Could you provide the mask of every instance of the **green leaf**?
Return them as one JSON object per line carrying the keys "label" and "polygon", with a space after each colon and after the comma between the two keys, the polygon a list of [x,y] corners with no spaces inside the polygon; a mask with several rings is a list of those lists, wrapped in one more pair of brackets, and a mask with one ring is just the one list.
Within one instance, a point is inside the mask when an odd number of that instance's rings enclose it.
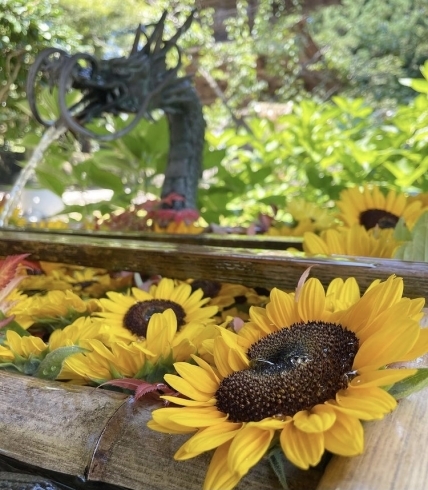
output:
{"label": "green leaf", "polygon": [[120,177],[111,173],[103,171],[95,165],[89,165],[88,168],[88,176],[91,180],[97,187],[110,189],[116,192],[122,192],[124,187],[122,181]]}
{"label": "green leaf", "polygon": [[281,485],[284,490],[289,490],[289,486],[287,481],[287,477],[286,466],[287,461],[283,452],[280,446],[278,444],[272,448],[268,454],[268,459],[271,466]]}
{"label": "green leaf", "polygon": [[398,241],[410,241],[412,237],[411,233],[406,226],[403,218],[400,218],[395,227],[394,232],[394,239]]}
{"label": "green leaf", "polygon": [[408,396],[413,393],[419,391],[428,386],[428,368],[421,368],[417,370],[417,373],[393,385],[388,391],[392,396],[398,400]]}
{"label": "green leaf", "polygon": [[422,79],[402,78],[398,80],[402,85],[410,87],[414,90],[421,93],[427,93],[428,95],[428,81]]}
{"label": "green leaf", "polygon": [[51,173],[43,171],[39,169],[36,172],[38,182],[41,186],[41,187],[49,189],[57,195],[62,196],[66,189],[66,184],[65,186],[64,180]]}
{"label": "green leaf", "polygon": [[419,219],[411,232],[411,240],[401,246],[394,255],[394,258],[400,259],[405,261],[428,262],[428,212],[425,212]]}
{"label": "green leaf", "polygon": [[70,356],[79,353],[87,352],[87,350],[75,345],[71,346],[66,346],[56,349],[48,354],[46,356],[40,364],[38,368],[34,374],[34,376],[42,379],[53,380],[58,376],[62,368],[64,361]]}

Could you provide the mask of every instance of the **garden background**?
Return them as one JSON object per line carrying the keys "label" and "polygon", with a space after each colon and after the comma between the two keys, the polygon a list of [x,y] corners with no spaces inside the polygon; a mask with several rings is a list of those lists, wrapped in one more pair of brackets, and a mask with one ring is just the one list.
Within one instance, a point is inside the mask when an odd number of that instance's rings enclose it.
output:
{"label": "garden background", "polygon": [[[1,182],[10,184],[39,141],[43,130],[31,117],[25,93],[25,80],[30,66],[38,52],[49,46],[58,46],[70,52],[85,51],[100,57],[127,55],[138,23],[156,22],[164,8],[168,9],[167,29],[181,24],[194,6],[198,9],[197,19],[180,42],[185,53],[184,71],[195,76],[195,84],[202,101],[207,125],[203,175],[199,192],[199,208],[206,223],[247,227],[262,213],[277,213],[276,217],[287,220],[286,205],[296,197],[331,207],[344,188],[369,182],[382,187],[412,194],[428,191],[428,67],[423,65],[428,58],[428,7],[423,0],[357,1],[191,1],[175,2],[93,1],[89,10],[85,1],[38,1],[2,0],[0,16],[0,98],[2,109],[0,116]],[[72,137],[65,138],[51,147],[37,170],[37,185],[51,190],[60,197],[67,190],[110,189],[111,199],[96,203],[86,201],[65,208],[64,212],[80,223],[121,211],[159,193],[168,152],[168,125],[160,113],[155,122],[143,121],[131,134],[85,153]],[[55,98],[47,92],[44,102],[46,114],[56,114]],[[124,227],[137,225],[127,222]]]}

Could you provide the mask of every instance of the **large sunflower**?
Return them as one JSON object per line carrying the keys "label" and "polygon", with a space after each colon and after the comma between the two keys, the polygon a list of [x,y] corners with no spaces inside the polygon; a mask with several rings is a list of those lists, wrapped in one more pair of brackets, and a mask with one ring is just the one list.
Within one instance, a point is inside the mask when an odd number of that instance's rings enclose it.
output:
{"label": "large sunflower", "polygon": [[217,306],[204,306],[209,302],[209,298],[203,298],[204,293],[200,288],[192,292],[191,285],[183,283],[176,285],[172,279],[162,277],[158,285],[152,284],[148,292],[135,287],[131,291],[131,296],[111,291],[107,293],[108,298],[99,299],[104,311],[97,313],[100,317],[104,318],[109,324],[118,328],[126,328],[139,337],[146,337],[149,320],[154,313],[159,313],[171,308],[176,316],[179,329],[185,325],[192,322],[213,323],[213,318],[218,310]]}
{"label": "large sunflower", "polygon": [[[334,283],[328,298],[319,280],[309,279],[294,295],[273,288],[268,306],[251,311],[251,320],[238,335],[223,329],[214,342],[214,367],[194,355],[195,365],[176,363],[175,368],[179,375],[165,375],[166,382],[182,394],[183,398],[163,397],[180,406],[156,409],[148,426],[161,432],[182,434],[196,432],[175,454],[176,459],[185,460],[210,450],[215,449],[205,480],[204,489],[231,489],[261,459],[272,445],[278,443],[289,460],[303,469],[319,462],[325,450],[345,457],[363,453],[364,435],[361,420],[381,419],[396,407],[396,401],[384,388],[415,373],[412,369],[383,369],[390,363],[412,359],[428,352],[428,330],[421,330],[419,325],[424,300],[402,298],[403,280],[392,276],[383,283],[376,283],[360,298],[354,283]],[[344,299],[352,304],[344,310]]]}
{"label": "large sunflower", "polygon": [[377,226],[380,228],[394,228],[401,217],[409,229],[410,229],[424,211],[423,204],[420,200],[409,201],[406,195],[398,193],[392,189],[386,194],[378,187],[374,187],[364,186],[364,188],[356,187],[351,188],[341,191],[340,198],[336,203],[341,212],[340,218],[348,227],[357,224],[363,225],[367,230]]}
{"label": "large sunflower", "polygon": [[392,258],[400,243],[394,238],[392,229],[381,229],[377,228],[366,230],[363,225],[354,224],[349,228],[345,228],[325,230],[319,235],[309,232],[303,234],[303,249],[305,253],[316,255],[344,255],[368,257],[388,258]]}

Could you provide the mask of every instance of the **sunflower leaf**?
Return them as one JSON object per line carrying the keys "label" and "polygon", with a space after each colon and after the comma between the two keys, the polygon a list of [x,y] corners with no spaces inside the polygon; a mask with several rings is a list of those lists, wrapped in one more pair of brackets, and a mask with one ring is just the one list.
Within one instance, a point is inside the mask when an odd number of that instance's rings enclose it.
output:
{"label": "sunflower leaf", "polygon": [[407,261],[428,262],[428,212],[424,212],[418,220],[411,231],[411,239],[399,247],[397,251],[395,252],[394,257],[395,258]]}
{"label": "sunflower leaf", "polygon": [[46,355],[46,356],[40,364],[34,374],[34,376],[42,379],[53,380],[58,376],[62,368],[64,361],[70,356],[79,353],[87,352],[88,350],[75,345],[71,346],[66,346],[58,348],[51,352]]}
{"label": "sunflower leaf", "polygon": [[405,220],[401,217],[398,221],[394,229],[394,233],[393,234],[395,240],[400,241],[410,241],[412,237],[411,233],[405,224]]}
{"label": "sunflower leaf", "polygon": [[269,451],[268,455],[268,459],[271,466],[281,485],[284,490],[289,490],[290,488],[288,484],[287,478],[286,465],[287,461],[281,448],[278,444]]}
{"label": "sunflower leaf", "polygon": [[401,381],[394,384],[388,391],[394,398],[398,400],[408,396],[413,393],[419,391],[428,386],[428,368],[421,368],[417,370],[417,373]]}

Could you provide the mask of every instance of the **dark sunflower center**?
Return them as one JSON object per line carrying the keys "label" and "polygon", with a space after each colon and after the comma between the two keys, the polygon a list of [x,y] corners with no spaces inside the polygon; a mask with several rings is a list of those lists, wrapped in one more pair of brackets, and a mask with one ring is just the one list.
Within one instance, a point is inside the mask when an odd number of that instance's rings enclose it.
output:
{"label": "dark sunflower center", "polygon": [[247,354],[250,361],[250,368],[236,372],[223,379],[216,393],[217,409],[228,414],[231,421],[236,422],[259,421],[267,417],[293,415],[299,411],[306,410],[335,397],[336,393],[347,386],[354,359],[359,347],[359,341],[354,333],[337,324],[318,322],[296,324],[271,334],[252,345]]}
{"label": "dark sunflower center", "polygon": [[153,299],[153,300],[142,301],[135,304],[128,310],[124,317],[123,322],[124,327],[131,331],[133,333],[141,337],[146,337],[147,333],[147,330],[150,319],[154,313],[161,313],[170,308],[174,311],[177,319],[177,326],[179,328],[185,324],[185,317],[186,315],[184,309],[178,304],[172,301],[166,300]]}
{"label": "dark sunflower center", "polygon": [[198,279],[191,282],[192,293],[198,289],[202,289],[203,293],[204,293],[203,298],[213,298],[217,296],[221,288],[221,283],[214,281],[208,280]]}
{"label": "dark sunflower center", "polygon": [[378,209],[370,209],[360,213],[359,220],[360,224],[364,226],[366,230],[373,228],[377,225],[382,229],[391,228],[395,228],[396,225],[399,219],[399,217],[387,211]]}

